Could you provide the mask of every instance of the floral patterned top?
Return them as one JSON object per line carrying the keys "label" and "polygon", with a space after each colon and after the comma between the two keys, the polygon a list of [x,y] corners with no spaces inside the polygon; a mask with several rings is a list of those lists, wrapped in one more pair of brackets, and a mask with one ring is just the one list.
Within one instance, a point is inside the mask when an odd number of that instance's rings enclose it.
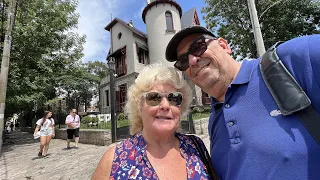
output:
{"label": "floral patterned top", "polygon": [[[141,133],[141,132],[125,140],[117,145],[114,155],[112,168],[110,176],[110,180],[131,179],[140,179],[138,180],[147,179],[159,179],[148,158],[146,150],[147,145]],[[201,160],[200,156],[195,146],[189,136],[180,133],[176,133],[176,137],[180,140],[180,152],[182,157],[186,160],[187,173],[187,179],[202,179],[200,180],[210,179],[209,175],[207,171],[206,167]],[[200,138],[196,137],[202,149],[204,150],[205,146],[203,142]]]}

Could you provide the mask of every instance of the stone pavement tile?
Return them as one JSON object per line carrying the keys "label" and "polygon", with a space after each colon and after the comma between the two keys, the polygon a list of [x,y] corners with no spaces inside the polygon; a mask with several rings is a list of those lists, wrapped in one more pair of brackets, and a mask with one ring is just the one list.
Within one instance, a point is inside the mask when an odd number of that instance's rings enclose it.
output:
{"label": "stone pavement tile", "polygon": [[[99,161],[103,154],[108,148],[108,146],[99,146],[79,143],[79,149],[72,148],[68,150],[66,147],[66,140],[52,139],[47,156],[48,157],[38,157],[39,143],[39,139],[34,140],[32,134],[23,132],[15,132],[8,137],[14,143],[7,144],[5,143],[2,150],[0,160],[0,180],[23,179],[38,180],[42,179],[51,180],[62,179],[60,180],[69,179],[75,179],[79,180],[86,179],[90,179]],[[71,146],[75,145],[71,142]]]}

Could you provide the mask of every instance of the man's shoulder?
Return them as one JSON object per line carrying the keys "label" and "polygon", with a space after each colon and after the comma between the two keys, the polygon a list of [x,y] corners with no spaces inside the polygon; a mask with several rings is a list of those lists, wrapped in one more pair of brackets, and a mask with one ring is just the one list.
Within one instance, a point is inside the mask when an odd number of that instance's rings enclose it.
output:
{"label": "man's shoulder", "polygon": [[277,47],[278,51],[277,51],[280,55],[285,54],[285,55],[292,54],[300,54],[307,53],[310,51],[308,50],[313,50],[314,48],[318,48],[319,50],[319,46],[317,46],[320,42],[320,35],[316,34],[312,35],[307,35],[294,38],[284,42]]}
{"label": "man's shoulder", "polygon": [[309,35],[307,36],[303,36],[292,39],[281,44],[277,48],[277,54],[282,62],[291,73],[291,74],[297,78],[296,76],[305,76],[305,72],[313,72],[317,76],[315,72],[320,68],[320,35]]}

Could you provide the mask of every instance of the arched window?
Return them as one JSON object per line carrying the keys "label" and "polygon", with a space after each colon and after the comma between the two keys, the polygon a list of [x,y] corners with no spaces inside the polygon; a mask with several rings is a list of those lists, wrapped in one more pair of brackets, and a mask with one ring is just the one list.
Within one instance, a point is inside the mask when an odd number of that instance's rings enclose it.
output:
{"label": "arched window", "polygon": [[167,31],[173,31],[174,30],[173,25],[172,13],[169,11],[168,10],[165,14],[166,20]]}

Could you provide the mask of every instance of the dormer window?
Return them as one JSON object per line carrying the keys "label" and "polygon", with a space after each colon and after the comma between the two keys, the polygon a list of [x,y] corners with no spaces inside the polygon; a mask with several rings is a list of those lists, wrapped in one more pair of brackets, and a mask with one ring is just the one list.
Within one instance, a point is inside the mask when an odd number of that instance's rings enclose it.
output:
{"label": "dormer window", "polygon": [[136,42],[136,47],[138,59],[138,62],[142,64],[149,64],[148,49],[146,46],[138,42]]}
{"label": "dormer window", "polygon": [[167,29],[166,30],[167,32],[171,32],[174,31],[173,23],[172,14],[170,11],[166,11],[165,14],[166,21],[166,25]]}

